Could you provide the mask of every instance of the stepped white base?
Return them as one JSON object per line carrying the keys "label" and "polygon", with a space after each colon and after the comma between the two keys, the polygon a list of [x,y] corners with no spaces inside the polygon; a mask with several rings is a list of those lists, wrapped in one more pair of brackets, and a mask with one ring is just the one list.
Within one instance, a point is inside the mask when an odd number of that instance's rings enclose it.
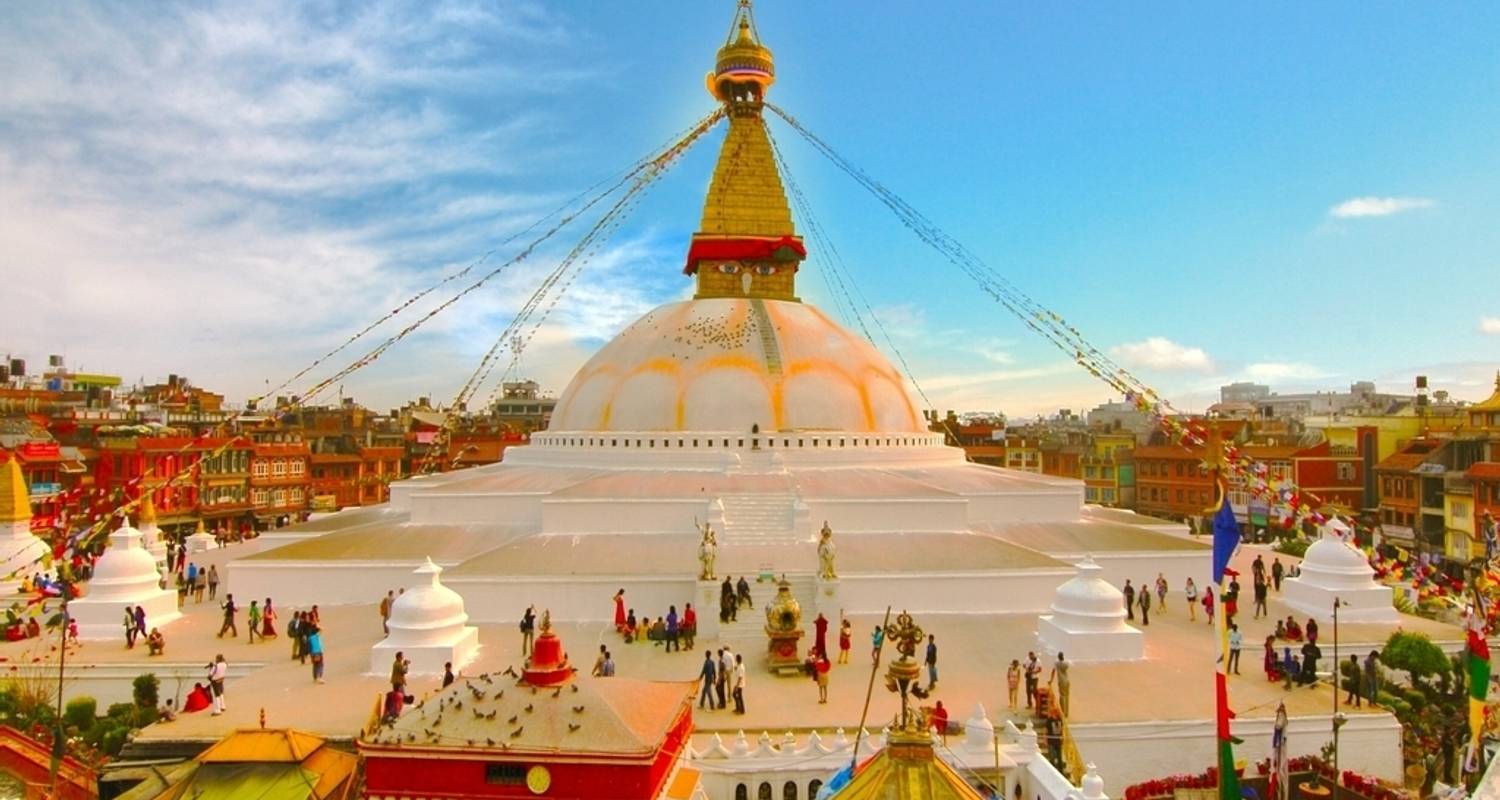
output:
{"label": "stepped white base", "polygon": [[1372,583],[1367,587],[1333,589],[1308,583],[1300,576],[1283,582],[1282,600],[1286,605],[1321,622],[1331,621],[1333,616],[1333,604],[1336,597],[1341,603],[1338,616],[1342,622],[1365,622],[1395,624],[1399,621],[1399,613],[1394,607],[1394,593],[1390,587]]}
{"label": "stepped white base", "polygon": [[[404,658],[411,662],[408,675],[442,675],[445,663],[451,663],[455,674],[472,661],[477,655],[479,645],[477,628],[469,625],[453,636],[449,641],[416,645],[392,642],[390,636],[372,647],[370,659],[370,674],[389,676],[396,652],[402,652]],[[518,632],[515,637],[517,665],[523,660],[519,651],[520,637]]]}
{"label": "stepped white base", "polygon": [[1050,654],[1063,653],[1069,662],[1086,662],[1140,660],[1145,658],[1145,644],[1143,632],[1127,626],[1122,630],[1105,631],[1068,629],[1057,621],[1052,614],[1038,618],[1038,638],[1040,647]]}
{"label": "stepped white base", "polygon": [[195,533],[186,538],[185,542],[188,553],[197,553],[218,548],[218,543],[213,535],[205,533],[201,534]]}
{"label": "stepped white base", "polygon": [[129,600],[115,600],[91,601],[87,596],[70,602],[68,608],[70,616],[77,621],[80,640],[112,640],[121,641],[126,637],[123,620],[125,606],[144,606],[146,613],[146,631],[159,627],[165,632],[166,626],[180,618],[175,591],[155,590],[146,596]]}
{"label": "stepped white base", "polygon": [[719,618],[720,611],[721,581],[714,580],[706,581],[699,580],[697,584],[697,591],[695,603],[695,610],[697,614],[697,627],[696,638],[711,639],[719,637],[721,625]]}

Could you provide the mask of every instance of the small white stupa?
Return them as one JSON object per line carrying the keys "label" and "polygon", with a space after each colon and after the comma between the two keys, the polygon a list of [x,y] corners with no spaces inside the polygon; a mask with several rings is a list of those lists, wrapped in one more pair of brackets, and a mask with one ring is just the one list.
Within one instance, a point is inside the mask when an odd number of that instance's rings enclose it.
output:
{"label": "small white stupa", "polygon": [[1089,555],[1078,566],[1078,574],[1058,587],[1050,613],[1038,619],[1038,635],[1041,647],[1051,653],[1064,653],[1069,662],[1136,660],[1145,658],[1143,633],[1127,624],[1123,593],[1100,576],[1103,570]]}
{"label": "small white stupa", "polygon": [[147,492],[140,507],[137,520],[137,527],[140,531],[142,536],[142,545],[151,555],[158,565],[164,565],[166,560],[167,545],[162,536],[158,527],[156,511],[150,493]]}
{"label": "small white stupa", "polygon": [[120,639],[124,637],[123,616],[126,606],[145,608],[146,630],[162,628],[181,617],[175,591],[160,588],[160,575],[153,557],[142,545],[142,533],[127,525],[110,534],[109,545],[96,562],[92,577],[85,585],[84,596],[69,603],[69,614],[78,624],[80,639]]}
{"label": "small white stupa", "polygon": [[1351,528],[1341,520],[1334,518],[1323,525],[1320,538],[1307,549],[1300,566],[1300,575],[1283,582],[1282,600],[1290,607],[1319,621],[1332,620],[1335,597],[1340,601],[1339,619],[1346,622],[1397,623],[1400,614],[1394,609],[1393,589],[1378,583],[1365,555],[1348,542]]}
{"label": "small white stupa", "polygon": [[376,674],[389,674],[396,652],[401,652],[411,663],[409,674],[442,674],[445,663],[451,663],[455,673],[475,657],[478,647],[478,628],[469,625],[462,596],[441,584],[440,575],[443,569],[429,559],[413,572],[416,578],[412,586],[394,601],[388,623],[389,635],[372,647],[370,671]]}
{"label": "small white stupa", "polygon": [[30,523],[32,516],[27,485],[16,457],[12,456],[0,468],[0,592],[9,595],[17,592],[22,581],[29,574],[42,572],[40,560],[47,552],[47,545],[30,531]]}
{"label": "small white stupa", "polygon": [[215,549],[219,546],[216,538],[207,532],[204,522],[200,518],[195,532],[186,538],[185,543],[188,553],[197,553]]}

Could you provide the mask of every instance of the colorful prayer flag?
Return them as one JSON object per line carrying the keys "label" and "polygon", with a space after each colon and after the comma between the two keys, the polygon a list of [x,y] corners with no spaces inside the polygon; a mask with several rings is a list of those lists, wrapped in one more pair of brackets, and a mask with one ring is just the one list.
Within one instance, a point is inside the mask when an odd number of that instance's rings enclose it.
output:
{"label": "colorful prayer flag", "polygon": [[[1240,800],[1241,791],[1236,770],[1230,721],[1235,716],[1229,708],[1227,693],[1228,622],[1226,613],[1215,616],[1217,655],[1215,683],[1216,693],[1216,726],[1219,794],[1220,800]],[[1218,588],[1221,599],[1228,588],[1228,579],[1236,573],[1227,567],[1240,541],[1240,530],[1227,494],[1221,484],[1222,502],[1213,519],[1213,582]]]}

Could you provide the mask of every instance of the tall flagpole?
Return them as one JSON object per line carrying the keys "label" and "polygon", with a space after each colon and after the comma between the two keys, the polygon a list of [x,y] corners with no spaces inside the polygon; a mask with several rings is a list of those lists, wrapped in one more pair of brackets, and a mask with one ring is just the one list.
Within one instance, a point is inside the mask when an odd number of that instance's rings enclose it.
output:
{"label": "tall flagpole", "polygon": [[1221,445],[1214,436],[1210,441],[1215,461],[1214,473],[1216,488],[1220,499],[1213,517],[1212,568],[1212,585],[1218,588],[1219,613],[1214,618],[1216,646],[1215,678],[1216,738],[1219,800],[1240,800],[1240,789],[1233,751],[1234,738],[1231,733],[1230,722],[1234,715],[1228,704],[1227,682],[1228,678],[1227,661],[1229,656],[1227,607],[1224,601],[1230,580],[1236,573],[1228,565],[1239,543],[1240,533],[1228,496],[1228,492],[1218,460],[1222,457]]}

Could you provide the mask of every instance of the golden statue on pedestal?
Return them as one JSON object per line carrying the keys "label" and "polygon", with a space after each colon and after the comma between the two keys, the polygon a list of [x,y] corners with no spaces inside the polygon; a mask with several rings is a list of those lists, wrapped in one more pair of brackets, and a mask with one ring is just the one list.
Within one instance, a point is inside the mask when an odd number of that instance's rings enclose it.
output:
{"label": "golden statue on pedestal", "polygon": [[886,686],[889,691],[899,693],[901,697],[901,711],[898,725],[894,726],[893,731],[925,734],[927,724],[923,714],[919,711],[913,713],[910,697],[916,693],[921,700],[920,680],[921,666],[916,659],[916,652],[925,635],[923,629],[915,624],[912,616],[904,610],[897,617],[895,622],[887,625],[884,631],[886,641],[894,643],[900,657],[890,663],[886,676]]}

